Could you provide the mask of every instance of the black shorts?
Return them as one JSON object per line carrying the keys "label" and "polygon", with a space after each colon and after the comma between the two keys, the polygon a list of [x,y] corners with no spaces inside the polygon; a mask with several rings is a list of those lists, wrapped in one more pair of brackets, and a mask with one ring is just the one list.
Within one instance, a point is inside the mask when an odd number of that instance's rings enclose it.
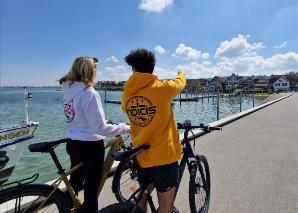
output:
{"label": "black shorts", "polygon": [[175,186],[177,187],[178,185],[179,170],[178,167],[178,161],[175,162],[170,164],[169,164],[158,166],[150,167],[146,168],[142,168],[142,177],[143,181],[151,181],[153,182],[155,187],[158,192],[165,192]]}

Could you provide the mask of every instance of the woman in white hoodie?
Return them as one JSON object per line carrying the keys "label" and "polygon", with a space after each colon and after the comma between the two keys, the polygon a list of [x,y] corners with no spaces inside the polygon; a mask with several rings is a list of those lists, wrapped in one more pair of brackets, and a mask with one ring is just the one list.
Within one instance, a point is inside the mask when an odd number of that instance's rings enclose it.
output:
{"label": "woman in white hoodie", "polygon": [[84,203],[78,212],[91,213],[97,212],[98,208],[98,192],[103,165],[105,152],[103,139],[108,135],[113,136],[120,135],[129,132],[129,126],[121,122],[119,125],[107,124],[102,106],[100,97],[93,87],[96,83],[96,67],[99,59],[90,57],[79,57],[74,60],[72,67],[69,72],[58,81],[62,85],[64,108],[64,113],[66,117],[66,125],[67,129],[66,133],[66,137],[70,139],[66,146],[67,151],[70,156],[71,168],[80,162],[84,163],[83,168],[73,173],[70,178],[70,181],[76,193],[78,193],[84,181]]}

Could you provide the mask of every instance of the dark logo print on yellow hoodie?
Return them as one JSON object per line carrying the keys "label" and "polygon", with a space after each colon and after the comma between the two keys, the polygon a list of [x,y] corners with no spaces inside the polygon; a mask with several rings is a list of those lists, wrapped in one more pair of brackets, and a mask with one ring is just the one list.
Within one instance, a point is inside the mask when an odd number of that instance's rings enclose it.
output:
{"label": "dark logo print on yellow hoodie", "polygon": [[126,102],[125,109],[130,121],[131,122],[136,125],[144,127],[148,125],[152,120],[156,112],[156,106],[153,105],[149,99],[142,96],[133,96]]}

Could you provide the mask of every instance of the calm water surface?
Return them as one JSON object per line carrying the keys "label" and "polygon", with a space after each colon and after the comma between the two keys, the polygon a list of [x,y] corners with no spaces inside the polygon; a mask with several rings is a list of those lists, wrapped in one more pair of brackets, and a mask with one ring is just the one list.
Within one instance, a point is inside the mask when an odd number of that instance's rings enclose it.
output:
{"label": "calm water surface", "polygon": [[[40,122],[40,127],[36,130],[34,138],[27,143],[33,143],[60,139],[64,137],[65,129],[65,125],[62,103],[62,93],[58,89],[52,88],[29,88],[28,91],[33,93],[33,98],[29,103],[28,108],[30,120]],[[54,179],[57,175],[56,170],[50,157],[48,154],[32,153],[25,149],[22,156],[18,162],[10,181],[19,179],[30,176],[35,173],[41,174],[37,182],[44,182]],[[192,120],[193,125],[203,123],[207,124],[216,120],[217,103],[215,98],[211,98],[203,101],[193,102],[183,102],[180,104],[176,101],[173,108],[177,122],[182,122],[187,119]],[[24,115],[23,88],[0,88],[0,126],[19,123],[24,120]],[[220,119],[239,112],[240,108],[240,104],[239,97],[231,98],[220,98]],[[103,107],[106,115],[106,119],[111,120],[117,123],[122,122],[128,122],[127,118],[121,110],[120,105],[103,103]],[[57,149],[58,158],[62,163],[64,167],[69,168],[69,158],[65,150],[65,145],[60,145]],[[114,92],[107,92],[107,100],[120,100],[121,92],[116,91]],[[243,97],[242,102],[242,110],[252,108],[252,100],[248,97]],[[257,97],[255,101],[255,107],[266,97]],[[104,92],[99,90],[102,100],[104,99]]]}

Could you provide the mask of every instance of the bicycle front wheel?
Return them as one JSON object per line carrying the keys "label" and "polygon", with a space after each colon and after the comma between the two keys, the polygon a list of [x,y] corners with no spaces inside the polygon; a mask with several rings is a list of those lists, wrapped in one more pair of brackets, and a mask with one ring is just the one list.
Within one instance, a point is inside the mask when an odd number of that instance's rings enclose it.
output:
{"label": "bicycle front wheel", "polygon": [[127,161],[121,161],[117,167],[113,178],[112,187],[112,191],[113,191],[118,202],[127,202],[131,195],[140,187],[136,175],[129,166],[129,162]]}
{"label": "bicycle front wheel", "polygon": [[191,213],[207,213],[208,211],[210,199],[210,177],[209,166],[206,157],[202,155],[196,157],[196,162],[191,165],[190,171],[189,192],[189,200]]}
{"label": "bicycle front wheel", "polygon": [[[28,185],[18,186],[10,188],[0,191],[0,212],[28,213],[35,212],[41,213],[44,212],[53,212],[66,213],[70,211],[70,207],[68,203],[67,199],[61,191],[56,191],[48,198],[48,197],[54,188],[52,186],[40,184],[30,184]],[[47,198],[49,199],[45,202],[44,202]]]}

